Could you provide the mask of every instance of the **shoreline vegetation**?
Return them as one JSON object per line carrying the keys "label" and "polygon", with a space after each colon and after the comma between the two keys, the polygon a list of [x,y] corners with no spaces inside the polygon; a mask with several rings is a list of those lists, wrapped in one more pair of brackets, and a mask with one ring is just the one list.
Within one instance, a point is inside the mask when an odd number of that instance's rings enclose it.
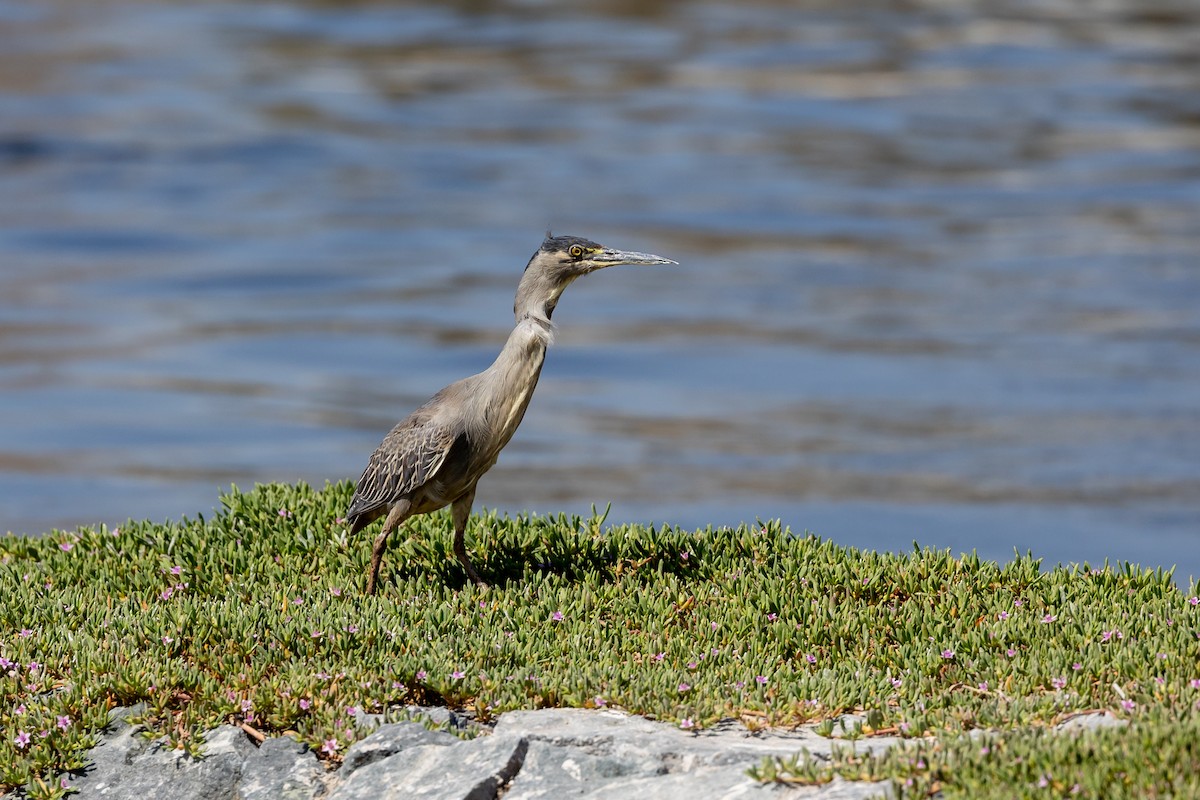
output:
{"label": "shoreline vegetation", "polygon": [[[475,515],[468,526],[468,548],[489,589],[471,585],[454,558],[446,513],[412,519],[388,549],[378,597],[364,595],[371,534],[348,540],[341,518],[354,488],[345,482],[324,487],[272,484],[224,494],[217,515],[166,523],[138,522],[0,539],[0,787],[45,799],[65,794],[63,776],[82,769],[112,708],[144,704],[145,733],[195,756],[205,751],[201,733],[225,723],[255,736],[292,735],[332,767],[364,732],[355,718],[406,705],[447,706],[486,723],[505,711],[554,707],[615,708],[696,731],[733,718],[753,730],[809,725],[823,735],[853,740],[886,734],[906,741],[882,756],[842,750],[831,759],[769,759],[751,773],[760,780],[815,785],[833,778],[889,780],[896,797],[1200,797],[1200,602],[1195,584],[1181,592],[1168,571],[1085,565],[1047,569],[1030,556],[1002,564],[926,549],[891,555],[844,547],[770,523],[701,531],[604,525],[603,518]],[[1064,734],[1054,726],[1099,713],[1127,724]]]}

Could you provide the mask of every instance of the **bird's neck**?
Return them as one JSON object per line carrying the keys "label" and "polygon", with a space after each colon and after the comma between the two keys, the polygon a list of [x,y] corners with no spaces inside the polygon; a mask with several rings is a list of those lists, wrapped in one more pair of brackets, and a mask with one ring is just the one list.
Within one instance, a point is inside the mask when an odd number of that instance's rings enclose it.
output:
{"label": "bird's neck", "polygon": [[527,316],[517,323],[500,354],[485,375],[489,378],[483,382],[487,392],[474,398],[479,405],[479,419],[483,422],[493,447],[484,458],[493,461],[500,448],[506,444],[521,422],[539,378],[547,348],[552,338],[552,329],[548,320]]}
{"label": "bird's neck", "polygon": [[555,278],[542,269],[528,268],[524,274],[519,284],[514,303],[514,311],[518,325],[526,318],[530,318],[543,321],[548,325],[562,292],[575,278]]}

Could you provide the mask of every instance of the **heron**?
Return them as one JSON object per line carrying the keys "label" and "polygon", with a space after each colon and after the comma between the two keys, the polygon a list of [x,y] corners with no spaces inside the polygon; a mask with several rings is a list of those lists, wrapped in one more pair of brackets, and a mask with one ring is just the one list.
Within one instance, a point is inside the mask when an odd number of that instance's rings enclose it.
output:
{"label": "heron", "polygon": [[454,532],[453,551],[470,579],[479,586],[487,585],[475,569],[466,551],[465,534],[479,479],[496,463],[502,449],[507,445],[522,420],[540,376],[548,346],[553,340],[552,314],[564,289],[580,276],[614,265],[651,265],[679,263],[657,255],[613,249],[579,236],[547,236],[527,263],[517,289],[514,306],[516,324],[497,358],[488,369],[447,386],[391,429],[371,456],[358,482],[346,516],[351,537],[383,516],[382,530],[374,541],[367,584],[367,595],[375,595],[384,550],[389,536],[413,516],[430,513],[450,505]]}

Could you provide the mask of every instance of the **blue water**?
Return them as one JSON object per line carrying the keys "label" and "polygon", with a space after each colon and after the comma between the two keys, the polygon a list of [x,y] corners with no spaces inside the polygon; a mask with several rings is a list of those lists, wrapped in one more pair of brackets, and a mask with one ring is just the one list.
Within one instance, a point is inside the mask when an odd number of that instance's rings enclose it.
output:
{"label": "blue water", "polygon": [[608,270],[572,285],[557,310],[558,336],[524,426],[480,487],[477,504],[509,511],[586,511],[612,503],[611,520],[702,526],[772,518],[845,544],[902,551],[914,541],[1002,560],[1028,550],[1052,563],[1127,559],[1200,577],[1200,74],[1195,52],[1200,12],[1185,6],[1148,13],[1137,0],[1086,8],[1066,2],[852,4],[730,3],[627,4],[203,3],[0,1],[0,530],[37,534],[51,528],[208,513],[229,483],[355,478],[386,429],[441,386],[488,365],[511,327],[512,296],[521,269],[547,228],[678,259],[680,267]]}

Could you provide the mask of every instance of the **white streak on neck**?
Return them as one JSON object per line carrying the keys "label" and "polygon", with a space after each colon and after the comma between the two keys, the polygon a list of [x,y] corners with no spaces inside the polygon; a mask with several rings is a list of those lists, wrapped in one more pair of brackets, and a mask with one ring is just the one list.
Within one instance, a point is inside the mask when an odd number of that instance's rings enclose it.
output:
{"label": "white streak on neck", "polygon": [[526,315],[519,320],[511,338],[515,338],[519,333],[527,344],[537,342],[546,348],[554,342],[554,327],[550,320],[532,315]]}

